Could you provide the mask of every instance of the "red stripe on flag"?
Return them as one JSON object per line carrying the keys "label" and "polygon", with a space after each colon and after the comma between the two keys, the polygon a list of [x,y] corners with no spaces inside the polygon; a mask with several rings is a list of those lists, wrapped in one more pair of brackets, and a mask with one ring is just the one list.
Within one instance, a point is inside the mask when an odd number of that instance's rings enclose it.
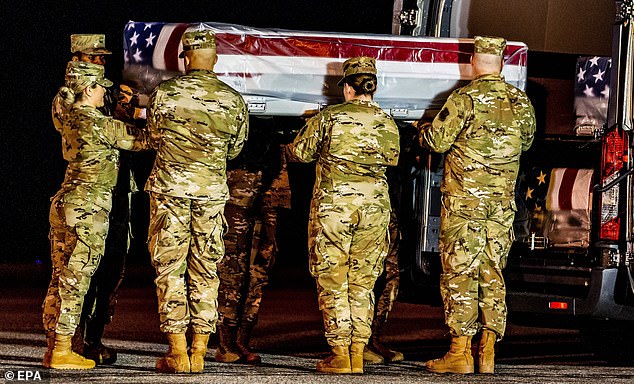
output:
{"label": "red stripe on flag", "polygon": [[179,71],[179,63],[181,59],[179,57],[180,52],[178,52],[179,45],[181,41],[181,38],[186,29],[188,28],[189,24],[179,24],[173,29],[165,48],[164,52],[163,52],[166,69],[169,71]]}
{"label": "red stripe on flag", "polygon": [[558,196],[559,210],[572,210],[572,195],[574,186],[578,171],[578,169],[566,168],[562,177],[561,183]]}
{"label": "red stripe on flag", "polygon": [[[337,58],[345,58],[359,56],[370,56],[382,61],[423,62],[434,63],[469,63],[473,46],[472,42],[414,41],[387,39],[355,38],[320,36],[269,36],[247,35],[217,32],[216,36],[218,53],[226,55],[237,55],[246,54],[258,56],[291,56]],[[526,47],[519,45],[508,45],[505,52],[508,57],[506,65],[526,65]]]}

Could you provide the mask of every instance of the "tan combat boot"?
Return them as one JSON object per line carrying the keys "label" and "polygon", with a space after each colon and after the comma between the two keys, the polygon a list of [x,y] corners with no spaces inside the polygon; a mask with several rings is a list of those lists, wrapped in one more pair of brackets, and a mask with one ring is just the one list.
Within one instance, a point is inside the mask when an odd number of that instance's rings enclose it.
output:
{"label": "tan combat boot", "polygon": [[382,314],[384,315],[374,317],[371,328],[372,330],[372,335],[364,351],[364,362],[367,364],[379,364],[403,361],[404,357],[403,353],[388,348],[380,341],[381,335],[387,321],[387,314]]}
{"label": "tan combat boot", "polygon": [[65,335],[55,334],[55,344],[50,356],[50,368],[57,369],[91,369],[95,367],[95,362],[85,358],[78,354],[72,351],[71,347],[72,341],[72,335]]}
{"label": "tan combat boot", "polygon": [[189,357],[187,353],[187,342],[185,333],[168,333],[166,334],[169,344],[169,348],[164,357],[159,358],[156,362],[156,368],[159,373],[189,373],[191,369]]}
{"label": "tan combat boot", "polygon": [[45,353],[43,358],[42,365],[47,368],[50,368],[50,364],[51,360],[52,352],[54,348],[55,344],[55,332],[53,331],[47,331],[46,334],[47,345],[47,349]]}
{"label": "tan combat boot", "polygon": [[232,363],[237,362],[242,358],[236,345],[237,331],[237,326],[229,326],[219,323],[217,325],[219,340],[219,344],[215,356],[215,362]]}
{"label": "tan combat boot", "polygon": [[331,355],[319,362],[317,364],[316,368],[318,372],[328,373],[343,374],[348,374],[352,373],[351,368],[350,354],[348,346],[335,346],[331,348]]}
{"label": "tan combat boot", "polygon": [[471,336],[462,336],[458,337],[452,337],[450,349],[442,358],[426,361],[425,366],[428,371],[439,373],[457,373],[461,374],[474,373],[474,364],[473,357],[471,353]]}
{"label": "tan combat boot", "polygon": [[236,345],[242,355],[243,359],[246,364],[251,364],[256,365],[261,363],[261,357],[256,353],[251,350],[250,344],[251,334],[256,322],[253,321],[241,322],[237,335]]}
{"label": "tan combat boot", "polygon": [[191,373],[202,373],[204,370],[204,359],[206,355],[208,343],[210,335],[207,334],[193,333],[192,346],[190,350],[190,359]]}
{"label": "tan combat boot", "polygon": [[494,355],[495,357],[494,347],[497,337],[496,333],[485,328],[482,333],[481,339],[479,344],[478,359],[478,373],[494,373]]}
{"label": "tan combat boot", "polygon": [[354,374],[363,374],[364,353],[365,345],[364,343],[353,342],[350,347],[350,351],[351,371]]}

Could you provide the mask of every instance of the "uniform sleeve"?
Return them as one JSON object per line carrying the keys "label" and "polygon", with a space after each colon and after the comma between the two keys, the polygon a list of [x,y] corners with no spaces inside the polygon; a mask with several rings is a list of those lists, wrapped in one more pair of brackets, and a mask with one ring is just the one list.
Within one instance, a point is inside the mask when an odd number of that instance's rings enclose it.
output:
{"label": "uniform sleeve", "polygon": [[519,120],[522,138],[522,151],[528,150],[532,144],[534,138],[534,134],[536,129],[536,121],[534,109],[528,97],[526,97],[523,111],[523,114]]}
{"label": "uniform sleeve", "polygon": [[289,151],[291,161],[309,162],[316,160],[324,140],[326,129],[329,123],[329,115],[323,111],[309,119],[305,125],[300,131],[292,143],[288,145],[288,153]]}
{"label": "uniform sleeve", "polygon": [[247,140],[249,128],[248,111],[246,104],[241,96],[237,114],[235,118],[236,130],[236,135],[233,141],[229,144],[227,156],[228,159],[233,159],[238,156],[242,149],[246,140]]}
{"label": "uniform sleeve", "polygon": [[52,119],[55,129],[60,133],[62,133],[62,129],[63,125],[62,120],[62,116],[64,112],[62,106],[61,96],[58,92],[54,98],[52,104],[52,109],[51,111],[52,115]]}
{"label": "uniform sleeve", "polygon": [[163,101],[164,93],[157,87],[152,93],[149,100],[147,110],[147,130],[149,145],[157,151],[160,145],[161,137],[160,131],[162,116],[160,112],[160,107]]}
{"label": "uniform sleeve", "polygon": [[114,147],[120,149],[134,151],[140,151],[149,149],[149,146],[147,134],[142,130],[134,126],[115,119],[111,117],[105,117],[98,122],[101,127],[105,141]]}
{"label": "uniform sleeve", "polygon": [[434,119],[432,123],[423,125],[419,137],[420,145],[435,152],[443,153],[448,150],[452,145],[470,117],[472,109],[472,102],[469,96],[454,92],[449,97],[439,113]]}

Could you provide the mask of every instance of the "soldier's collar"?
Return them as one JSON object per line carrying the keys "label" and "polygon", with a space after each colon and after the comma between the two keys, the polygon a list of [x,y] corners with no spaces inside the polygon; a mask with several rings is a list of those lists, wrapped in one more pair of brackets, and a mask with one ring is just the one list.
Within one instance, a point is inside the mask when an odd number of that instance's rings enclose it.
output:
{"label": "soldier's collar", "polygon": [[497,81],[500,80],[504,81],[504,76],[503,76],[500,74],[486,74],[478,77],[474,80],[489,81],[493,80]]}
{"label": "soldier's collar", "polygon": [[216,75],[213,70],[203,69],[191,69],[191,70],[187,72],[187,74],[196,73],[202,73],[212,75]]}
{"label": "soldier's collar", "polygon": [[367,105],[371,105],[378,106],[378,103],[373,100],[367,100],[354,99],[350,100],[346,103],[351,103]]}

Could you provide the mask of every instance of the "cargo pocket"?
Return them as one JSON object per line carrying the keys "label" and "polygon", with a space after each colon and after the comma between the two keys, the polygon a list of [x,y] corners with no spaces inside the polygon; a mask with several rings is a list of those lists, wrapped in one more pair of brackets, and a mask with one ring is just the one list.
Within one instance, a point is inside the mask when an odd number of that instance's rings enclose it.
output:
{"label": "cargo pocket", "polygon": [[515,240],[515,234],[513,226],[513,222],[515,215],[517,211],[517,206],[514,200],[512,200],[503,207],[502,220],[503,225],[508,226],[508,230],[504,232],[504,236],[499,236],[497,240],[499,242],[500,250],[500,255],[499,266],[502,270],[506,267],[510,250],[512,245]]}
{"label": "cargo pocket", "polygon": [[150,223],[148,230],[148,238],[147,242],[148,250],[152,258],[152,265],[157,268],[157,262],[158,262],[155,258],[158,250],[159,244],[162,238],[162,232],[166,230],[165,226],[167,214],[164,212],[154,216]]}
{"label": "cargo pocket", "polygon": [[470,267],[475,257],[484,250],[486,243],[486,228],[484,227],[482,219],[483,215],[479,207],[480,203],[480,199],[470,199],[448,198],[444,197],[443,202],[445,209],[442,225],[441,234],[441,242],[442,244],[441,261],[444,273],[459,273]]}
{"label": "cargo pocket", "polygon": [[214,262],[219,262],[223,257],[225,252],[224,237],[228,230],[228,224],[223,213],[224,205],[221,204],[212,211],[211,214],[213,224],[210,229],[204,248],[206,255],[204,258]]}

